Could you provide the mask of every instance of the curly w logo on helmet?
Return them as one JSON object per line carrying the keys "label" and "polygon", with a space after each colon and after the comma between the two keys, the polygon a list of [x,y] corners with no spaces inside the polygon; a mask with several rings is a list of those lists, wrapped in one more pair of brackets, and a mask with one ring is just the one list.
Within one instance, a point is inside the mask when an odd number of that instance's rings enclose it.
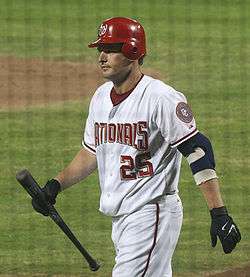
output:
{"label": "curly w logo on helmet", "polygon": [[107,31],[107,24],[101,24],[101,25],[98,31],[98,35],[99,37],[104,35]]}

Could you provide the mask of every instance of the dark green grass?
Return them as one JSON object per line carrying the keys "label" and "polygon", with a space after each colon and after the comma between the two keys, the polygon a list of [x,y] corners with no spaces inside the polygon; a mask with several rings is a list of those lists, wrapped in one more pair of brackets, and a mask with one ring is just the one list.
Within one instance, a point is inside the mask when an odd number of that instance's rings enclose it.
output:
{"label": "dark green grass", "polygon": [[[148,35],[148,56],[145,60],[145,64],[161,71],[165,81],[184,92],[188,98],[195,114],[199,129],[209,136],[213,143],[224,200],[242,231],[242,242],[232,255],[223,255],[219,244],[215,250],[210,248],[209,228],[210,220],[206,206],[198,188],[194,185],[188,166],[183,162],[180,192],[184,205],[184,224],[177,250],[173,262],[175,272],[179,273],[217,270],[250,262],[250,228],[249,223],[250,181],[249,174],[250,170],[249,135],[250,130],[249,93],[249,59],[250,55],[249,2],[243,1],[157,1],[153,4],[149,1],[96,1],[18,1],[0,0],[0,53],[4,55],[78,61],[94,61],[96,56],[95,51],[86,47],[87,43],[95,38],[96,27],[102,19],[116,15],[138,18],[144,25]],[[14,274],[23,272],[30,276],[35,273],[46,273],[82,274],[80,276],[91,276],[81,257],[52,223],[33,212],[25,192],[15,181],[15,172],[24,167],[29,168],[41,184],[54,175],[68,163],[80,147],[83,126],[87,111],[87,102],[50,106],[44,108],[15,111],[1,110],[0,115],[1,144],[0,207],[0,273]],[[96,173],[82,183],[62,194],[57,206],[69,224],[86,246],[104,265],[103,269],[94,276],[110,276],[114,255],[110,235],[110,219],[98,214],[98,179]]]}

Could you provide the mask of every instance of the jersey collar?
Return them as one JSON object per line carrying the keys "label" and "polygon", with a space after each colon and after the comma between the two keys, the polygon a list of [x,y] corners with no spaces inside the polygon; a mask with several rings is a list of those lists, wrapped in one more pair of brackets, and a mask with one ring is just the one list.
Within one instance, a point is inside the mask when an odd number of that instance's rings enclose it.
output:
{"label": "jersey collar", "polygon": [[131,94],[142,79],[144,76],[144,74],[142,74],[141,78],[139,80],[133,88],[126,92],[122,94],[117,94],[114,87],[112,87],[110,94],[110,96],[113,106],[115,106],[119,104],[123,101]]}

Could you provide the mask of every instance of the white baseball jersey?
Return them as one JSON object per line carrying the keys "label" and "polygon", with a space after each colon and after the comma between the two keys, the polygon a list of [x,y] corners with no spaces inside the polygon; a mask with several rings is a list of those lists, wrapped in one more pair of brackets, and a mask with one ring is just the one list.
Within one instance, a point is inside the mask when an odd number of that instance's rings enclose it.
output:
{"label": "white baseball jersey", "polygon": [[161,81],[148,76],[144,75],[130,94],[119,103],[113,103],[111,99],[112,82],[107,82],[97,89],[91,101],[82,144],[88,150],[96,155],[97,160],[101,192],[100,203],[100,211],[107,215],[118,216],[129,214],[143,206],[161,195],[178,193],[178,185],[181,163],[181,153],[177,150],[177,146],[197,133],[195,121],[184,95]]}

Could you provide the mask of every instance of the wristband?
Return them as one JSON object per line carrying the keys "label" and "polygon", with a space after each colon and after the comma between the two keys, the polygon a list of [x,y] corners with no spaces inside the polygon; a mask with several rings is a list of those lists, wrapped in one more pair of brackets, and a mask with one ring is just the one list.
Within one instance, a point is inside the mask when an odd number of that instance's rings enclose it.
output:
{"label": "wristband", "polygon": [[227,210],[225,206],[224,206],[217,208],[212,208],[214,209],[210,210],[210,214],[212,218],[214,218],[218,216],[227,215],[228,215],[228,214]]}
{"label": "wristband", "polygon": [[50,190],[53,194],[58,194],[61,190],[61,185],[59,181],[55,179],[52,179],[48,181],[48,185]]}
{"label": "wristband", "polygon": [[55,179],[50,179],[52,180],[49,180],[46,184],[43,189],[48,197],[50,202],[54,205],[56,201],[55,200],[57,196],[57,194],[61,191],[61,187],[60,182]]}

